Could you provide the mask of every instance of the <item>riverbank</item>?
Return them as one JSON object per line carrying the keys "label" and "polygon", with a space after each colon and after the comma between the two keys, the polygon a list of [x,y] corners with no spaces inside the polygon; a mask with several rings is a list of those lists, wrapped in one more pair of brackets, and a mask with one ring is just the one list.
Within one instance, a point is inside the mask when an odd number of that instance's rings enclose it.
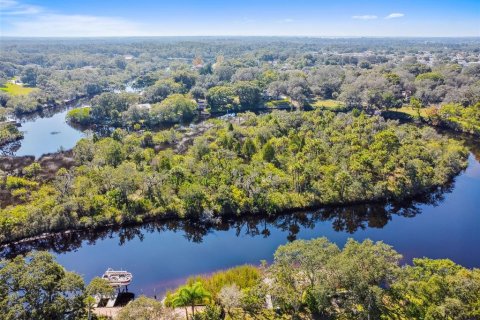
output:
{"label": "riverbank", "polygon": [[59,253],[72,251],[80,247],[83,241],[93,242],[106,237],[110,234],[122,233],[126,239],[134,237],[144,231],[155,230],[184,231],[186,238],[194,242],[202,242],[202,238],[213,231],[227,231],[237,226],[248,225],[252,236],[259,235],[266,237],[271,233],[266,228],[266,223],[290,230],[289,238],[294,239],[297,232],[293,225],[288,227],[292,221],[307,226],[323,221],[336,221],[337,231],[343,231],[353,233],[368,226],[382,228],[388,223],[392,216],[415,217],[418,206],[427,205],[435,206],[441,201],[445,194],[450,192],[454,182],[452,181],[449,185],[439,189],[432,190],[420,196],[398,203],[387,203],[377,202],[349,205],[327,206],[319,208],[305,208],[301,210],[290,210],[273,215],[261,214],[248,214],[240,216],[231,214],[216,218],[208,217],[201,219],[180,219],[174,215],[167,217],[156,217],[140,222],[133,221],[122,224],[111,224],[93,228],[79,228],[55,232],[51,232],[0,245],[0,256],[11,257],[29,252],[33,250],[52,250]]}
{"label": "riverbank", "polygon": [[271,261],[274,248],[289,241],[325,236],[342,247],[348,237],[360,240],[368,238],[389,243],[404,256],[404,263],[411,263],[413,257],[448,258],[469,268],[480,267],[480,235],[477,230],[480,220],[477,210],[480,206],[480,164],[471,154],[467,170],[455,178],[455,182],[447,189],[413,203],[332,208],[311,212],[297,212],[271,217],[252,215],[247,219],[233,217],[227,221],[211,222],[210,227],[206,223],[176,220],[144,224],[132,227],[114,227],[102,230],[86,230],[76,233],[72,232],[41,240],[35,243],[4,247],[1,256],[9,259],[17,255],[33,251],[46,250],[55,254],[59,262],[67,268],[83,275],[87,282],[102,273],[107,266],[130,270],[136,277],[129,289],[133,292],[142,293],[151,297],[173,289],[185,282],[189,275],[205,274],[247,263],[258,265],[261,260]]}
{"label": "riverbank", "polygon": [[[302,175],[308,163],[289,174],[289,151],[283,155],[279,145],[271,139],[273,157],[266,147],[256,145],[245,147],[249,141],[258,141],[249,134],[257,134],[255,128],[270,125],[272,117],[298,120],[297,117],[305,117],[305,121],[318,121],[307,114],[298,112],[246,117],[241,124],[226,121],[217,121],[215,125],[206,125],[188,130],[169,142],[166,147],[155,151],[155,143],[160,137],[145,133],[122,136],[123,144],[109,137],[95,142],[86,140],[82,148],[89,150],[90,158],[83,158],[75,175],[64,173],[56,178],[64,187],[50,184],[28,191],[28,201],[17,206],[4,209],[3,214],[6,223],[19,210],[29,216],[33,212],[38,212],[30,220],[38,220],[36,230],[26,228],[28,220],[16,222],[15,233],[10,227],[4,230],[2,243],[65,229],[101,228],[106,226],[148,222],[158,219],[167,219],[177,218],[208,223],[213,220],[234,215],[274,215],[303,209],[363,203],[409,199],[446,184],[466,166],[464,149],[457,143],[439,136],[430,130],[384,123],[378,118],[354,118],[350,115],[337,116],[329,121],[340,121],[335,125],[342,126],[343,122],[368,122],[367,126],[379,126],[393,139],[394,147],[391,154],[379,159],[380,163],[390,163],[387,157],[399,157],[401,163],[410,166],[425,167],[426,172],[437,172],[437,175],[422,174],[418,168],[412,180],[402,180],[397,170],[407,170],[401,165],[392,171],[398,173],[390,177],[367,168],[376,177],[364,192],[353,179],[362,179],[361,170],[345,174],[355,188],[350,190],[348,185],[336,190],[337,173],[331,174],[332,182],[325,170],[319,179],[311,177],[311,182],[290,179],[288,175]],[[232,128],[234,123],[244,145],[229,165],[214,158],[217,151],[205,152],[204,144],[200,150],[197,142],[210,136],[210,145],[224,146],[224,134]],[[97,147],[105,148],[105,142],[113,145],[124,158],[113,166],[105,165],[105,153],[95,153]],[[334,137],[324,136],[318,142],[330,139],[336,140],[327,148],[338,150],[331,155],[346,153],[345,149],[337,134],[338,130],[333,130]],[[134,163],[129,159],[135,152],[128,154],[127,149],[140,151],[147,148],[150,156]],[[206,179],[213,181],[227,173],[226,192],[221,185],[211,189]],[[303,151],[314,161],[335,162],[340,160],[320,157],[309,152],[315,151],[310,148]],[[243,176],[247,176],[256,171],[264,177],[246,185]],[[210,156],[207,163],[197,157],[197,149]],[[243,172],[238,181],[227,175],[237,172],[242,167]],[[402,188],[401,194],[395,194],[396,183],[416,188]],[[250,148],[257,150],[249,159],[241,154]],[[162,183],[148,182],[156,176],[160,179],[159,173],[165,175]],[[396,141],[392,134],[396,129],[404,141]],[[407,152],[412,144],[422,148],[413,153]],[[356,157],[346,154],[342,161],[353,161]],[[37,211],[57,212],[57,217]],[[172,162],[171,153],[175,154],[176,162],[172,166]],[[363,133],[367,142],[370,129]],[[311,190],[304,189],[306,185],[314,186]],[[168,138],[168,132],[159,132],[163,135]],[[386,150],[390,146],[382,146],[380,150]],[[274,183],[275,187],[269,186],[267,182]],[[323,129],[315,132],[322,135]],[[371,157],[383,154],[372,153]],[[229,192],[228,187],[237,189]],[[97,181],[94,186],[89,181]],[[171,200],[164,198],[170,194]],[[110,216],[104,212],[115,213]],[[315,187],[315,183],[324,183]],[[264,167],[256,168],[262,163]]]}

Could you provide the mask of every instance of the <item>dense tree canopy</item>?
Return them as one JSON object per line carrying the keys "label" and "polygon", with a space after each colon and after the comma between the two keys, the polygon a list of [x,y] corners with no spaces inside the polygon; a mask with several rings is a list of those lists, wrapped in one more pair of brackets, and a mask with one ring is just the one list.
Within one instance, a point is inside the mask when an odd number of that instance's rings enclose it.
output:
{"label": "dense tree canopy", "polygon": [[6,124],[0,123],[0,146],[20,139],[23,138],[23,133],[20,131],[18,129],[14,124]]}
{"label": "dense tree canopy", "polygon": [[84,285],[83,280],[79,275],[67,271],[55,261],[51,254],[43,252],[29,254],[25,259],[21,255],[10,261],[1,260],[0,265],[0,319],[22,319],[26,320],[35,319],[43,320],[62,319],[78,319],[85,312],[83,303],[84,295]]}
{"label": "dense tree canopy", "polygon": [[303,307],[307,307],[310,313],[326,316],[334,316],[351,319],[365,319],[370,318],[378,319],[385,310],[385,297],[388,291],[384,288],[392,284],[394,274],[399,271],[398,264],[401,256],[390,247],[382,243],[375,243],[368,241],[360,243],[350,239],[342,250],[324,238],[320,238],[309,241],[298,241],[279,247],[275,253],[275,260],[269,272],[271,279],[269,286],[272,294],[277,302],[285,311],[295,316],[299,314]]}
{"label": "dense tree canopy", "polygon": [[235,91],[232,87],[228,86],[217,86],[208,90],[206,98],[207,98],[208,103],[211,107],[213,112],[219,112],[232,110],[234,108],[235,96]]}
{"label": "dense tree canopy", "polygon": [[469,270],[447,259],[435,260],[424,258],[420,259],[418,258],[413,260],[413,265],[405,267],[399,278],[392,287],[394,297],[403,306],[400,310],[401,315],[406,318],[410,318],[430,320],[437,319],[475,319],[480,317],[479,302],[480,304],[480,269]]}
{"label": "dense tree canopy", "polygon": [[449,104],[443,105],[438,108],[434,107],[427,109],[427,114],[426,119],[435,125],[440,125],[458,131],[464,132],[478,136],[480,136],[480,102],[474,105],[468,106],[464,106],[460,104]]}
{"label": "dense tree canopy", "polygon": [[480,281],[478,269],[468,270],[448,260],[414,259],[412,266],[399,267],[401,256],[389,246],[381,242],[374,243],[368,239],[361,243],[349,239],[342,250],[325,238],[321,238],[307,241],[299,240],[278,248],[275,254],[275,259],[267,274],[269,278],[268,287],[276,303],[286,312],[291,314],[295,317],[305,313],[329,318],[352,319],[474,319],[478,316]]}
{"label": "dense tree canopy", "polygon": [[183,95],[179,94],[173,94],[165,99],[160,103],[153,106],[150,115],[152,119],[151,120],[154,124],[169,123],[177,123],[184,122],[192,120],[195,115],[197,107],[196,102]]}

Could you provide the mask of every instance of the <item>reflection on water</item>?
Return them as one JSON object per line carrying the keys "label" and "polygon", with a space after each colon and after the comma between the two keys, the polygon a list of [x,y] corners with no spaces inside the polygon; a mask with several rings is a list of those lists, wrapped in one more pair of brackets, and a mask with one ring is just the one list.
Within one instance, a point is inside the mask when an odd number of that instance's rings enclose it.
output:
{"label": "reflection on water", "polygon": [[56,152],[62,149],[67,150],[73,148],[78,140],[84,135],[81,129],[72,126],[66,123],[65,118],[67,113],[73,106],[48,109],[23,116],[18,120],[21,124],[19,130],[24,133],[24,138],[13,143],[3,146],[0,150],[0,155],[13,156],[21,156],[32,155],[38,158],[44,154]]}
{"label": "reflection on water", "polygon": [[295,241],[301,229],[314,229],[317,223],[330,222],[334,231],[352,234],[366,228],[382,228],[391,220],[393,215],[411,218],[421,213],[421,205],[437,206],[444,198],[444,194],[451,191],[451,186],[443,188],[415,200],[396,204],[368,204],[340,207],[328,207],[312,211],[297,212],[274,216],[251,216],[240,218],[226,218],[215,221],[199,221],[176,220],[155,221],[139,226],[115,227],[94,231],[90,230],[61,233],[35,240],[13,244],[3,247],[0,251],[0,257],[11,257],[34,250],[50,250],[56,253],[62,253],[75,250],[84,245],[95,245],[97,241],[101,241],[110,238],[118,238],[118,245],[122,246],[127,242],[137,239],[142,242],[146,234],[168,232],[182,233],[187,241],[198,243],[202,243],[204,237],[213,232],[221,231],[232,232],[238,237],[244,236],[269,238],[273,229],[286,233],[285,241]]}
{"label": "reflection on water", "polygon": [[258,264],[261,259],[271,260],[277,246],[296,239],[308,239],[325,236],[341,247],[350,236],[360,241],[367,238],[388,243],[405,256],[405,262],[414,257],[427,256],[434,258],[449,258],[466,266],[480,266],[479,236],[480,215],[476,212],[480,204],[480,179],[470,177],[469,172],[480,166],[471,155],[469,168],[449,188],[439,189],[420,199],[400,204],[376,204],[326,208],[313,211],[298,212],[271,217],[253,216],[237,219],[233,218],[216,221],[195,221],[173,220],[152,222],[141,226],[121,227],[92,231],[72,232],[4,247],[0,253],[4,257],[11,257],[33,250],[49,250],[57,255],[58,261],[68,269],[78,272],[88,281],[101,274],[109,267],[126,269],[133,273],[135,279],[129,287],[134,293],[151,295],[160,294],[178,285],[190,275],[207,273],[245,263]]}

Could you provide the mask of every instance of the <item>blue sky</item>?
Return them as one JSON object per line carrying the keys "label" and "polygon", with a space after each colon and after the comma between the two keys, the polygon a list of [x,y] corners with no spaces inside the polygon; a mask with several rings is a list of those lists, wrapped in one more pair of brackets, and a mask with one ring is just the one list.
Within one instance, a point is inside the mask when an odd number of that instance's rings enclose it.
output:
{"label": "blue sky", "polygon": [[240,1],[198,0],[178,0],[172,1],[150,0],[0,0],[0,35],[9,36],[155,36],[222,35],[330,36],[480,36],[480,0],[382,0],[367,1],[357,0],[244,0]]}

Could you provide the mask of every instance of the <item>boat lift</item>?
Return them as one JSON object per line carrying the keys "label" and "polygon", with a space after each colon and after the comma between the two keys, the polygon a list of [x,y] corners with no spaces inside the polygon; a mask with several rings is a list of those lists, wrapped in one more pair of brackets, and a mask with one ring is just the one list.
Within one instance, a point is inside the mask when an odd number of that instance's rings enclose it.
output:
{"label": "boat lift", "polygon": [[130,272],[122,270],[113,270],[112,268],[108,268],[106,272],[103,274],[102,279],[103,279],[107,280],[112,287],[117,288],[120,292],[120,288],[124,286],[126,291],[127,293],[128,291],[128,286],[131,282],[133,280],[133,276]]}

